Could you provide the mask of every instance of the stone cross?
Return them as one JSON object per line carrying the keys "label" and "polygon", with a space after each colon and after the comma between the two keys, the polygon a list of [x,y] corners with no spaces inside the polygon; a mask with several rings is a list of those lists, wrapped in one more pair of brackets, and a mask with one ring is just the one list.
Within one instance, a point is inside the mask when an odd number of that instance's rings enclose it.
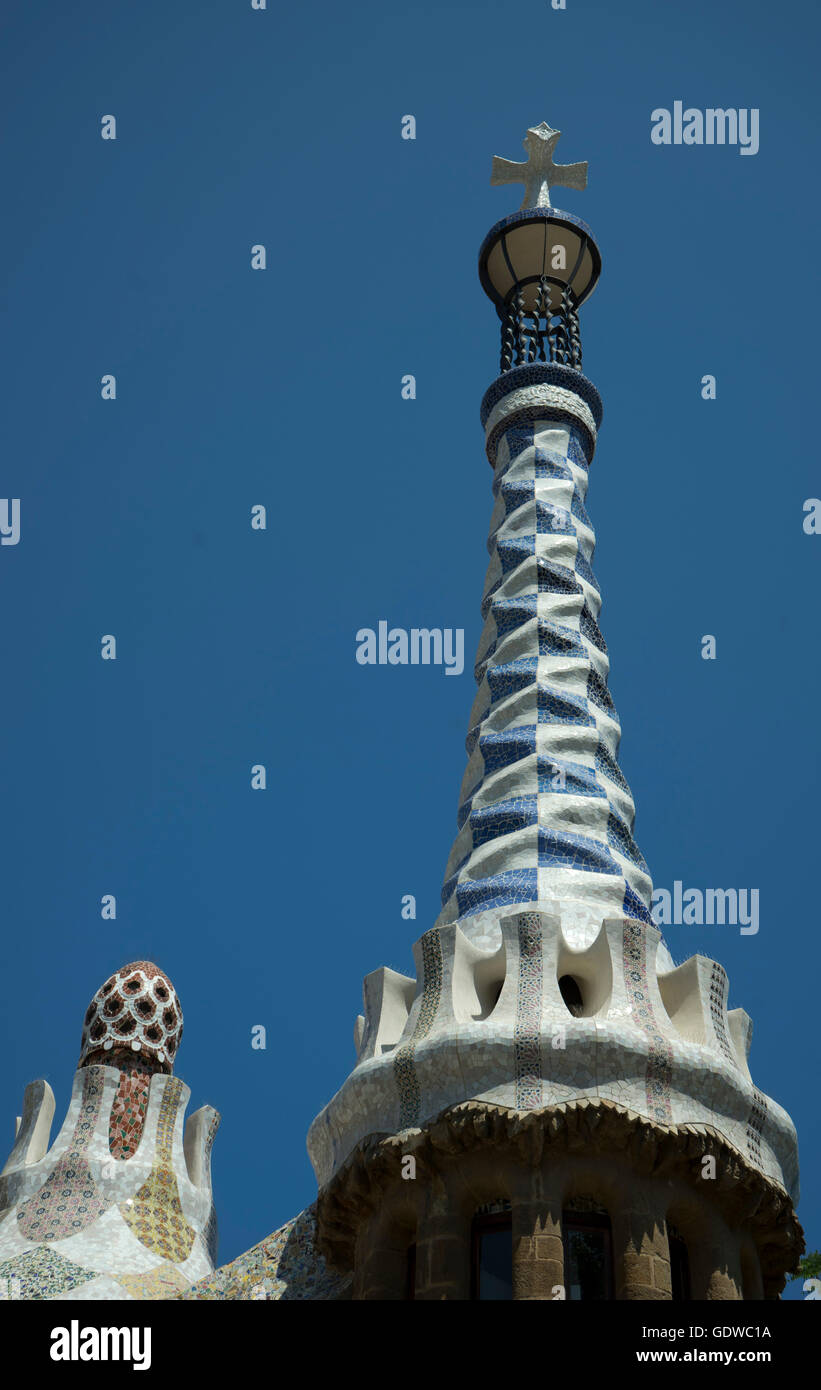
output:
{"label": "stone cross", "polygon": [[493,158],[491,184],[496,185],[517,182],[525,183],[525,194],[521,209],[551,207],[549,192],[551,186],[558,185],[581,190],[586,189],[588,162],[557,166],[553,161],[553,152],[561,133],[542,122],[539,126],[529,129],[523,144],[529,157],[526,162],[511,161],[497,156]]}

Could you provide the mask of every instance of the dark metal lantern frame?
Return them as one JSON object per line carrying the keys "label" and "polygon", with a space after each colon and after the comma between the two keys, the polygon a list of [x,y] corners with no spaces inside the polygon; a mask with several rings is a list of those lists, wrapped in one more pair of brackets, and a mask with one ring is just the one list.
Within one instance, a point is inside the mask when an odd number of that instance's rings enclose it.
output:
{"label": "dark metal lantern frame", "polygon": [[[482,286],[494,303],[502,323],[500,367],[502,374],[521,364],[551,362],[582,370],[582,354],[578,309],[594,290],[601,268],[601,256],[587,224],[569,214],[550,209],[526,209],[497,223],[489,232],[480,250],[479,273]],[[559,271],[549,263],[552,250],[560,241],[578,244],[574,263]],[[542,227],[542,237],[528,237],[526,244],[518,233],[532,227]]]}

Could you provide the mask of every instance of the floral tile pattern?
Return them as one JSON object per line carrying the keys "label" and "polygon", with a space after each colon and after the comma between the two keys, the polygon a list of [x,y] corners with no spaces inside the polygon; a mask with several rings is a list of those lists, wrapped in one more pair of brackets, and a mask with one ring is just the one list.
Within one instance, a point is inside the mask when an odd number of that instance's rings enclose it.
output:
{"label": "floral tile pattern", "polygon": [[186,1220],[181,1208],[178,1186],[173,1164],[172,1147],[175,1120],[183,1084],[176,1078],[171,1078],[166,1084],[161,1103],[157,1126],[156,1156],[150,1176],[131,1201],[120,1204],[120,1212],[132,1232],[143,1245],[163,1256],[165,1260],[181,1263],[189,1256],[197,1232]]}
{"label": "floral tile pattern", "polygon": [[97,1272],[82,1267],[48,1246],[40,1245],[0,1264],[0,1285],[10,1290],[9,1296],[16,1299],[33,1300],[45,1300],[57,1297],[64,1293],[97,1278]]}
{"label": "floral tile pattern", "polygon": [[118,1274],[118,1281],[132,1298],[143,1300],[161,1300],[173,1298],[183,1289],[187,1287],[187,1280],[174,1265],[168,1262],[164,1262],[148,1273]]}
{"label": "floral tile pattern", "polygon": [[53,1241],[77,1234],[95,1222],[113,1203],[98,1190],[90,1171],[86,1153],[100,1113],[104,1088],[103,1074],[99,1067],[86,1068],[81,1108],[68,1150],[57,1162],[42,1188],[19,1207],[17,1217],[20,1234],[30,1241]]}

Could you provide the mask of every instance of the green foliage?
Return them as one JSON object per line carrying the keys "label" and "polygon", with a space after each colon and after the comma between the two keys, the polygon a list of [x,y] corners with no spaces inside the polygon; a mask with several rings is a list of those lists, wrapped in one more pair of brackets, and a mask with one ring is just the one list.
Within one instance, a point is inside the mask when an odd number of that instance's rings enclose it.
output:
{"label": "green foliage", "polygon": [[798,1270],[798,1277],[804,1279],[821,1277],[821,1252],[816,1251],[812,1251],[803,1256],[799,1263]]}

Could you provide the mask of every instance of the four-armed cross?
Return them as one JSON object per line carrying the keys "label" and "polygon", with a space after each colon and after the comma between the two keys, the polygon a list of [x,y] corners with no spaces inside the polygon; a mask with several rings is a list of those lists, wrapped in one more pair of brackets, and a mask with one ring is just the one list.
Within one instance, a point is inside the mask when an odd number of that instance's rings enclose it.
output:
{"label": "four-armed cross", "polygon": [[525,194],[521,209],[551,207],[549,188],[557,185],[583,190],[587,184],[588,162],[557,166],[553,161],[553,152],[561,133],[542,122],[539,126],[529,129],[523,145],[529,157],[526,162],[511,161],[497,156],[493,158],[491,184],[496,185],[522,181],[525,185]]}

